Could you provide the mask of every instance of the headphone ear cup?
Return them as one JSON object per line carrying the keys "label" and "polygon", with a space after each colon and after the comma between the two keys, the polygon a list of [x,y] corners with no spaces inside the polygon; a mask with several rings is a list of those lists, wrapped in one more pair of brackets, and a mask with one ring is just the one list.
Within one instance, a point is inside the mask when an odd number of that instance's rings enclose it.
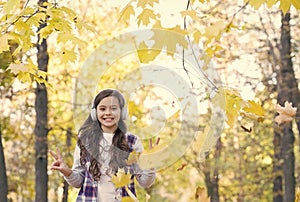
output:
{"label": "headphone ear cup", "polygon": [[97,115],[96,108],[92,108],[91,111],[91,113],[90,114],[93,121],[97,121]]}
{"label": "headphone ear cup", "polygon": [[128,110],[125,106],[123,110],[122,108],[121,116],[122,120],[126,120],[128,116]]}

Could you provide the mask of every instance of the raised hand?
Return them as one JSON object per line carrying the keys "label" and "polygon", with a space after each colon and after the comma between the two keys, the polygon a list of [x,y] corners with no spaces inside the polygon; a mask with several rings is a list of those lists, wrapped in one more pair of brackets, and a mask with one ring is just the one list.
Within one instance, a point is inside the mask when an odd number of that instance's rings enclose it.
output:
{"label": "raised hand", "polygon": [[55,160],[52,164],[50,168],[52,169],[50,170],[56,170],[60,171],[63,175],[67,177],[71,175],[72,174],[72,170],[67,166],[62,157],[58,148],[56,150],[56,154],[54,151],[50,150],[49,151],[49,152],[54,159]]}

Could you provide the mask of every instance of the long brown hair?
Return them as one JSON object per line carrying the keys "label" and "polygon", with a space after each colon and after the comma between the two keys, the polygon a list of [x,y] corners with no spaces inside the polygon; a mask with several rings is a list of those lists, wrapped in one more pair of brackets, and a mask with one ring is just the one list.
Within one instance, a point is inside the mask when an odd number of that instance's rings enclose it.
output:
{"label": "long brown hair", "polygon": [[[99,182],[101,174],[100,169],[102,165],[100,161],[101,154],[100,149],[100,141],[104,138],[102,129],[99,121],[93,121],[90,114],[80,129],[77,142],[80,149],[80,162],[83,167],[88,162],[90,162],[89,171],[95,180]],[[128,157],[130,150],[125,135],[127,131],[126,124],[122,118],[120,118],[117,129],[114,134],[111,149],[110,147],[111,159],[109,165],[113,172],[116,173],[118,169],[126,166],[126,160]],[[121,114],[125,108],[125,99],[119,91],[111,89],[106,89],[97,94],[95,98],[93,103],[94,107],[97,107],[101,100],[107,97],[113,96],[117,98],[121,109]]]}

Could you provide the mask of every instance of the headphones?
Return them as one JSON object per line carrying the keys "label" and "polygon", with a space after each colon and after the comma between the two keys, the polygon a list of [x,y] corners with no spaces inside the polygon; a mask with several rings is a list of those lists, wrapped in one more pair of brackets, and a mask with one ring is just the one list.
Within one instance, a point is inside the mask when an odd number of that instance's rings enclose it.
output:
{"label": "headphones", "polygon": [[[124,97],[119,91],[110,89],[106,89],[108,90],[104,90],[98,93],[94,98],[91,105],[92,107],[90,114],[93,121],[98,121],[97,114],[97,110],[95,105],[94,104],[95,100],[99,94],[100,94],[106,91],[109,91],[109,95],[108,93],[107,96],[104,96],[105,99],[105,97],[113,96],[118,98],[119,102],[123,102],[123,107],[121,106],[121,114],[120,118],[123,120],[126,120],[128,115],[128,110],[126,106],[126,102]],[[122,103],[120,103],[118,104],[122,105]],[[120,99],[122,100],[119,100]]]}

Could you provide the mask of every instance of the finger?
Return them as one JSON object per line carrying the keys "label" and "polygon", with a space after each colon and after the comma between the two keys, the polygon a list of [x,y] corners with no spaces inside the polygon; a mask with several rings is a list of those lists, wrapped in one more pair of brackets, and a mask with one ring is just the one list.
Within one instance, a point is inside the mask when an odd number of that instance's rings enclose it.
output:
{"label": "finger", "polygon": [[158,145],[160,140],[160,137],[158,137],[156,141],[155,145]]}
{"label": "finger", "polygon": [[51,150],[49,150],[49,152],[54,159],[57,160],[58,158],[57,154],[56,154]]}
{"label": "finger", "polygon": [[58,147],[56,149],[57,155],[59,159],[62,159],[60,151]]}

